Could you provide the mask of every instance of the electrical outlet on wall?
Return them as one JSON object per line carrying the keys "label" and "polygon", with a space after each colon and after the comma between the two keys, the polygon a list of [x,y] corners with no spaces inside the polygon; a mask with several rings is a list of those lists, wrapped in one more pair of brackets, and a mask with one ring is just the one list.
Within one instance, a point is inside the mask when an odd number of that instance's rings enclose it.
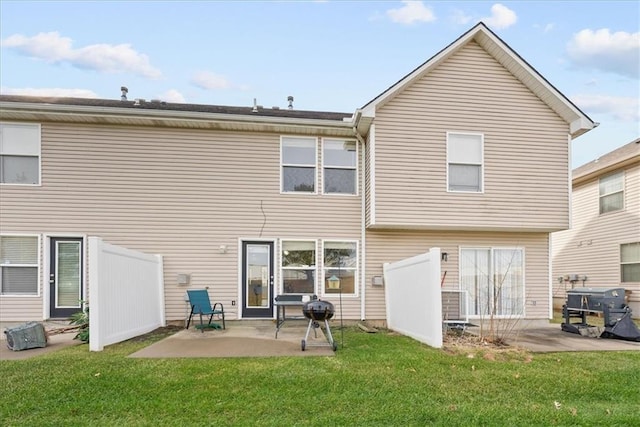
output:
{"label": "electrical outlet on wall", "polygon": [[234,300],[232,300],[231,303],[232,306],[235,306],[236,305],[236,301]]}

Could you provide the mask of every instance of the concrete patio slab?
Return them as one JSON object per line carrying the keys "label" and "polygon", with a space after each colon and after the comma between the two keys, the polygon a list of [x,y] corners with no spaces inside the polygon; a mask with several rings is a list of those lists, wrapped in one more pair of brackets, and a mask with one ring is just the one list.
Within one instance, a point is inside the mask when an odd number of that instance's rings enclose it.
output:
{"label": "concrete patio slab", "polygon": [[[560,324],[543,321],[527,321],[512,330],[506,335],[505,341],[512,346],[517,346],[528,350],[532,352],[568,352],[591,351],[640,351],[640,342],[627,341],[623,340],[606,338],[594,338],[566,332],[562,331]],[[479,334],[479,327],[468,328],[469,332]]]}
{"label": "concrete patio slab", "polygon": [[77,333],[74,332],[70,333],[66,333],[49,336],[47,346],[42,348],[36,348],[19,351],[13,351],[7,347],[6,337],[5,333],[1,333],[0,342],[0,360],[22,360],[31,358],[54,352],[70,346],[82,344],[82,342],[73,339]]}
{"label": "concrete patio slab", "polygon": [[277,340],[275,336],[275,324],[271,321],[234,321],[227,323],[227,330],[213,329],[208,329],[203,332],[193,328],[181,331],[134,353],[129,356],[135,358],[198,358],[221,357],[266,357],[289,356],[303,357],[314,356],[331,356],[335,355],[322,331],[317,329],[317,338],[312,330],[310,334],[306,350],[302,352],[301,341],[305,335],[308,322],[295,322],[289,321],[280,329]]}

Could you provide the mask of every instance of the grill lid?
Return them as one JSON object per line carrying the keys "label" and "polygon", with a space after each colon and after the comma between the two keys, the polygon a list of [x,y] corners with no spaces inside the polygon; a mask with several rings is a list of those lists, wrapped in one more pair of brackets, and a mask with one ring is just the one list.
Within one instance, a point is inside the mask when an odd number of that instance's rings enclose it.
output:
{"label": "grill lid", "polygon": [[314,300],[308,302],[304,304],[302,309],[304,316],[310,319],[317,320],[327,320],[331,319],[334,315],[335,311],[333,304],[331,302],[319,300]]}

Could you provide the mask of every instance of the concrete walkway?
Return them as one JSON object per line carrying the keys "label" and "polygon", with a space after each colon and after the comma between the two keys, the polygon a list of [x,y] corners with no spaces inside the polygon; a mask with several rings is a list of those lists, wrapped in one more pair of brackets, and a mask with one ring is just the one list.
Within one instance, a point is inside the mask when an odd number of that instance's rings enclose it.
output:
{"label": "concrete walkway", "polygon": [[[287,321],[275,340],[275,326],[272,320],[262,321],[228,321],[226,330],[206,330],[202,332],[191,327],[148,346],[129,356],[143,358],[198,357],[224,357],[331,356],[335,355],[323,334],[319,329],[317,339],[312,332],[305,351],[301,351],[301,341],[306,334],[307,321]],[[532,352],[620,351],[640,351],[640,343],[614,339],[591,338],[565,332],[561,330],[560,324],[552,324],[546,321],[522,321],[506,336],[506,341],[509,345],[521,347]],[[0,332],[0,360],[19,360],[46,354],[73,345],[81,344],[78,340],[74,340],[75,332],[50,336],[48,347],[19,351],[9,350],[6,345],[6,335]],[[338,324],[332,324],[332,334],[340,352],[340,330]],[[45,322],[45,329],[68,326],[68,323]],[[480,327],[468,327],[467,331],[478,334]],[[0,329],[16,325],[2,324]]]}
{"label": "concrete walkway", "polygon": [[[47,346],[42,348],[35,348],[19,351],[13,351],[7,347],[6,336],[4,332],[7,328],[18,326],[27,322],[15,322],[7,323],[3,322],[0,326],[0,360],[22,360],[50,353],[70,346],[82,344],[82,342],[73,339],[78,332],[73,332],[49,335]],[[59,328],[69,327],[69,321],[47,321],[42,322],[46,331],[53,331]]]}
{"label": "concrete walkway", "polygon": [[[616,339],[602,338],[594,338],[561,331],[561,324],[551,323],[547,321],[520,321],[523,322],[512,329],[506,336],[505,340],[509,345],[524,348],[532,352],[567,352],[590,351],[640,351],[640,342],[635,342]],[[469,327],[468,332],[479,334],[479,327]]]}

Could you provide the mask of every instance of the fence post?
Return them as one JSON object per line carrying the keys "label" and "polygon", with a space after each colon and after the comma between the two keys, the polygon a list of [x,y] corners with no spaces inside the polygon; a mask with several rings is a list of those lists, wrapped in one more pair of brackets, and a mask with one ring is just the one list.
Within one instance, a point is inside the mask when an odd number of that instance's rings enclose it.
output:
{"label": "fence post", "polygon": [[166,327],[165,299],[164,284],[164,276],[163,259],[162,255],[156,255],[158,261],[157,265],[158,271],[157,270],[158,278],[158,282],[159,308],[160,319],[159,320],[161,326]]}
{"label": "fence post", "polygon": [[102,351],[104,347],[102,343],[102,325],[100,321],[101,308],[100,307],[100,267],[102,239],[98,237],[89,237],[88,265],[89,289],[89,322],[90,326],[89,343],[89,347],[90,351]]}

